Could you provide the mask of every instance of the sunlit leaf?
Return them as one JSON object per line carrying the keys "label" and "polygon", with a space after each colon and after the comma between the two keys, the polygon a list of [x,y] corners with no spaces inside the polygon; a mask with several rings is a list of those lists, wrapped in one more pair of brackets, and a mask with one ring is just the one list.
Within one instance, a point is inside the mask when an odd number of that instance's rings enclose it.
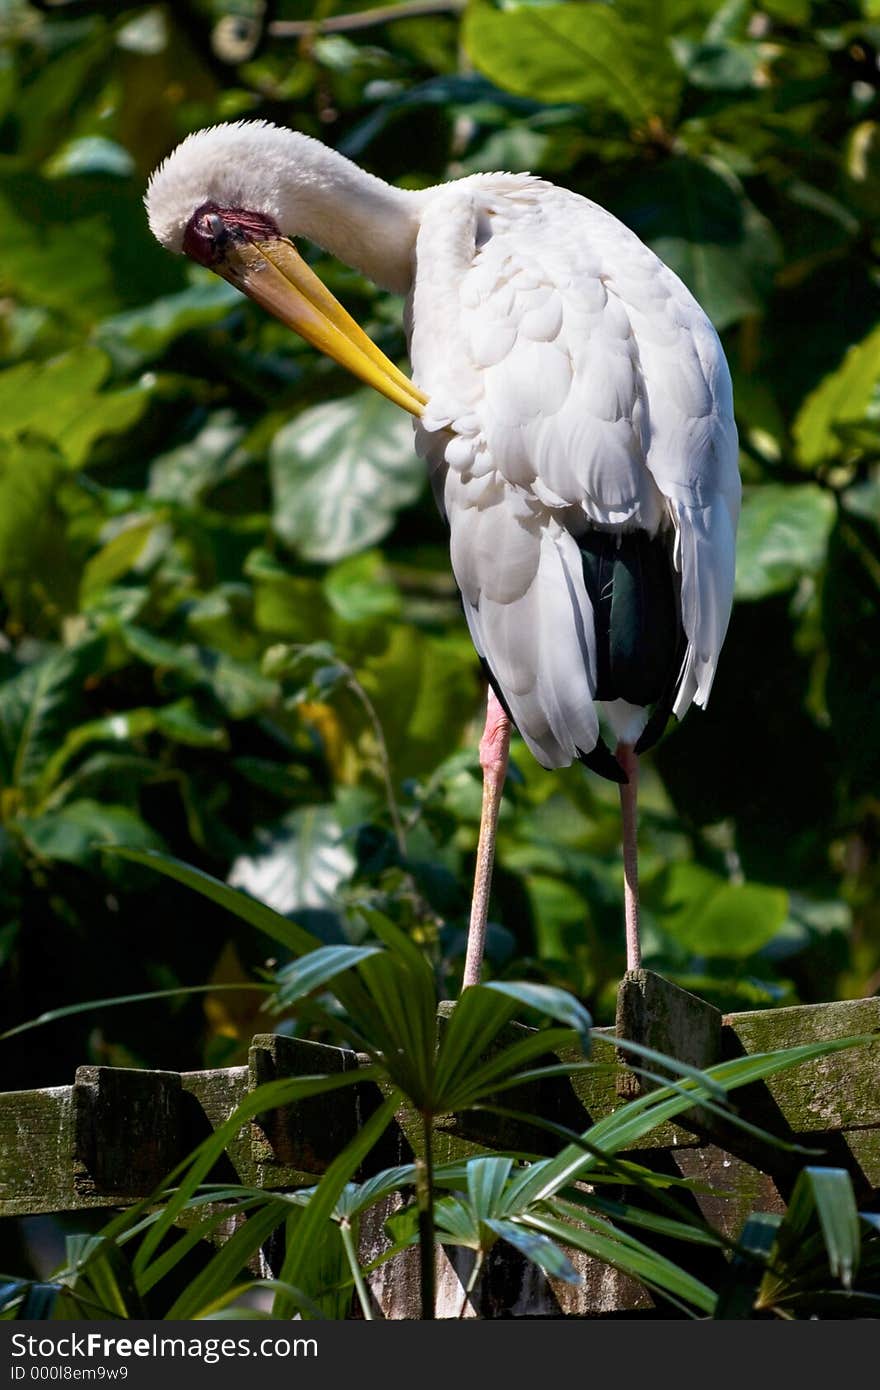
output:
{"label": "sunlit leaf", "polygon": [[746,490],[737,544],[736,596],[741,599],[758,599],[792,587],[803,576],[816,576],[825,562],[829,537],[836,513],[834,500],[830,493],[812,484],[795,485],[768,484]]}
{"label": "sunlit leaf", "polygon": [[663,929],[687,948],[710,957],[747,957],[768,943],[782,927],[788,913],[788,895],[784,890],[760,884],[731,882],[694,863],[672,864],[656,886],[662,885],[662,896],[658,895],[657,904]]}
{"label": "sunlit leaf", "polygon": [[816,465],[839,455],[843,447],[837,428],[864,419],[880,376],[880,326],[861,342],[850,347],[839,367],[825,378],[805,400],[794,422],[793,433],[799,461],[807,466]]}
{"label": "sunlit leaf", "polygon": [[558,4],[499,9],[482,0],[467,7],[463,38],[473,64],[501,88],[541,101],[607,105],[632,122],[643,121],[674,106],[679,80],[670,52],[658,40],[650,8],[646,4],[641,15],[630,14],[626,20],[608,6]]}
{"label": "sunlit leaf", "polygon": [[272,445],[270,463],[274,497],[274,526],[280,537],[306,559],[331,563],[381,540],[391,528],[398,511],[415,500],[425,484],[424,466],[414,454],[411,424],[405,412],[372,391],[366,390],[312,408],[298,415],[276,435]]}
{"label": "sunlit leaf", "polygon": [[244,889],[282,914],[307,908],[334,908],[340,885],[349,879],[355,869],[355,858],[336,811],[331,805],[302,806],[289,814],[277,826],[267,827],[258,832],[256,847],[252,853],[239,856],[232,864],[229,875],[230,885]]}
{"label": "sunlit leaf", "polygon": [[283,968],[277,976],[278,989],[277,1004],[278,1008],[290,1006],[304,996],[330,982],[338,975],[371,956],[376,954],[383,948],[371,946],[330,946],[320,948]]}
{"label": "sunlit leaf", "polygon": [[577,1032],[585,1053],[589,1053],[592,1023],[589,1013],[575,997],[564,990],[548,986],[526,982],[491,981],[484,988],[505,994],[527,1008],[536,1010],[549,1017],[572,1028]]}
{"label": "sunlit leaf", "polygon": [[78,352],[66,354],[47,364],[23,363],[0,372],[0,435],[8,439],[26,431],[38,433],[54,442],[72,467],[79,467],[85,462],[94,443],[104,435],[125,432],[140,418],[148,402],[148,389],[141,385],[101,391],[110,368],[109,359],[96,348],[88,347]]}

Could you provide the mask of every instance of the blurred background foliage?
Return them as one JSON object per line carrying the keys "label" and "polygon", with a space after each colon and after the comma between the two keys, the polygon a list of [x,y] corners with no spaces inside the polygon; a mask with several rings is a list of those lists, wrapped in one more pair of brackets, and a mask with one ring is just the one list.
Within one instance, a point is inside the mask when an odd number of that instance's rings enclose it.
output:
{"label": "blurred background foliage", "polygon": [[[408,2],[368,12],[350,0],[176,0],[169,4],[0,2],[0,945],[3,1011],[10,1024],[76,1000],[248,978],[267,962],[227,916],[135,865],[100,855],[101,843],[163,848],[261,897],[332,942],[359,937],[358,904],[370,899],[429,949],[450,994],[458,985],[480,800],[476,747],[484,693],[448,566],[446,543],[402,414],[353,383],[210,274],[163,253],[149,236],[141,200],[149,171],[188,132],[218,120],[263,116],[318,136],[389,180],[420,187],[480,170],[527,168],[593,197],[624,219],[687,281],[721,331],[734,375],[746,489],[734,616],[710,707],[671,733],[644,769],[642,839],[646,964],[731,1009],[870,994],[880,988],[879,838],[880,322],[876,255],[880,230],[879,0],[677,0]],[[607,1022],[624,961],[617,789],[577,768],[545,774],[516,741],[501,825],[488,968],[570,986]],[[235,1062],[255,1027],[253,994],[220,993],[84,1015],[39,1031],[7,1058],[4,1087],[65,1082],[80,1061],[179,1068]],[[404,359],[400,303],[315,251],[318,271],[392,357]]]}

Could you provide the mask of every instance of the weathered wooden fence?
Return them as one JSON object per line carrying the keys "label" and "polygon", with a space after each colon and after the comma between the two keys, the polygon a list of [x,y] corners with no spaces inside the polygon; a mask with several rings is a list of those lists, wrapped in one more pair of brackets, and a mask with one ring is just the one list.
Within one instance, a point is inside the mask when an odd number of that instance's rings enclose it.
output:
{"label": "weathered wooden fence", "polygon": [[[251,1089],[270,1079],[357,1069],[360,1059],[350,1051],[276,1035],[257,1035],[252,1042],[247,1066],[183,1073],[86,1066],[78,1068],[72,1085],[0,1094],[0,1216],[118,1208],[147,1196],[197,1143],[226,1120]],[[619,990],[616,1027],[596,1042],[597,1057],[612,1060],[615,1037],[632,1039],[702,1067],[727,1058],[825,1039],[880,1032],[880,998],[727,1015],[645,970],[626,977]],[[831,1054],[737,1094],[751,1119],[782,1138],[801,1140],[822,1151],[822,1160],[850,1170],[860,1199],[870,1199],[880,1188],[880,1053],[876,1047]],[[708,1220],[733,1237],[751,1210],[781,1211],[800,1159],[704,1115],[689,1114],[676,1124],[666,1124],[639,1143],[638,1158],[659,1171],[701,1180],[707,1191],[692,1198]],[[270,1190],[286,1190],[315,1181],[381,1098],[374,1083],[366,1083],[284,1107],[243,1126],[227,1150],[219,1177]],[[550,1280],[500,1246],[489,1259],[470,1316],[599,1316],[652,1312],[650,1292],[602,1263],[571,1252],[583,1282],[575,1286]],[[581,1131],[639,1090],[639,1080],[619,1058],[617,1070],[588,1071],[523,1089],[508,1104]],[[437,1121],[434,1157],[438,1162],[498,1147],[552,1153],[555,1141],[544,1132],[481,1114]],[[372,1294],[386,1317],[419,1316],[415,1252],[409,1251],[380,1267],[372,1277]],[[438,1254],[439,1316],[458,1316],[470,1253]],[[418,1127],[404,1111],[370,1159],[370,1171],[410,1160],[418,1145]],[[361,1232],[363,1258],[374,1258],[385,1246],[383,1224],[391,1209],[387,1203],[370,1213]]]}

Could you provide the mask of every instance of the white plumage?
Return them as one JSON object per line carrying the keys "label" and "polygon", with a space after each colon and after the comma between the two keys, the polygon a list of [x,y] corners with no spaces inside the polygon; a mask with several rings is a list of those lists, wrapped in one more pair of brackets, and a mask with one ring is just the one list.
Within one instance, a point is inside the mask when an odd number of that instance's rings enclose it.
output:
{"label": "white plumage", "polygon": [[[189,138],[154,175],[146,198],[151,226],[162,243],[179,251],[189,219],[202,205],[252,209],[270,216],[285,235],[305,235],[392,289],[408,293],[407,323],[414,380],[430,400],[415,428],[417,447],[428,463],[436,497],[450,525],[452,563],[474,644],[489,666],[524,739],[544,766],[560,767],[596,747],[599,738],[596,637],[579,541],[590,527],[615,532],[672,530],[686,648],[673,699],[676,716],[708,699],[730,613],[740,489],[730,378],[718,336],[680,280],[618,220],[587,199],[528,175],[483,174],[417,193],[393,189],[309,138],[257,122],[215,128]],[[646,723],[647,711],[621,700],[607,701],[606,713],[619,738],[633,744]]]}
{"label": "white plumage", "polygon": [[[590,525],[613,531],[674,527],[687,650],[673,705],[677,716],[708,698],[730,612],[740,485],[729,373],[716,332],[682,282],[620,222],[591,201],[528,176],[490,175],[462,181],[435,192],[421,214],[410,322],[413,376],[431,398],[416,433],[418,446],[429,460],[450,526],[452,561],[474,643],[494,673],[521,733],[542,764],[561,767],[595,746],[598,735],[593,617],[576,540]],[[617,701],[606,710],[618,736],[635,742],[647,715]]]}

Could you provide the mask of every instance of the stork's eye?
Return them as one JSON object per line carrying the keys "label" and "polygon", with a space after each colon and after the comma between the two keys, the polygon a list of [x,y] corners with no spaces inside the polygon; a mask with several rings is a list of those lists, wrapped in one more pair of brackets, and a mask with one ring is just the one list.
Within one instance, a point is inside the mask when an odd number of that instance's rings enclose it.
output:
{"label": "stork's eye", "polygon": [[184,233],[182,248],[184,253],[206,266],[214,268],[227,252],[230,241],[245,242],[264,240],[279,237],[279,229],[273,217],[266,213],[240,207],[221,206],[209,201],[196,209],[191,216]]}
{"label": "stork's eye", "polygon": [[219,210],[214,206],[208,204],[199,208],[192,214],[184,233],[182,249],[186,255],[206,266],[213,266],[222,256],[224,243],[228,240],[230,233]]}

